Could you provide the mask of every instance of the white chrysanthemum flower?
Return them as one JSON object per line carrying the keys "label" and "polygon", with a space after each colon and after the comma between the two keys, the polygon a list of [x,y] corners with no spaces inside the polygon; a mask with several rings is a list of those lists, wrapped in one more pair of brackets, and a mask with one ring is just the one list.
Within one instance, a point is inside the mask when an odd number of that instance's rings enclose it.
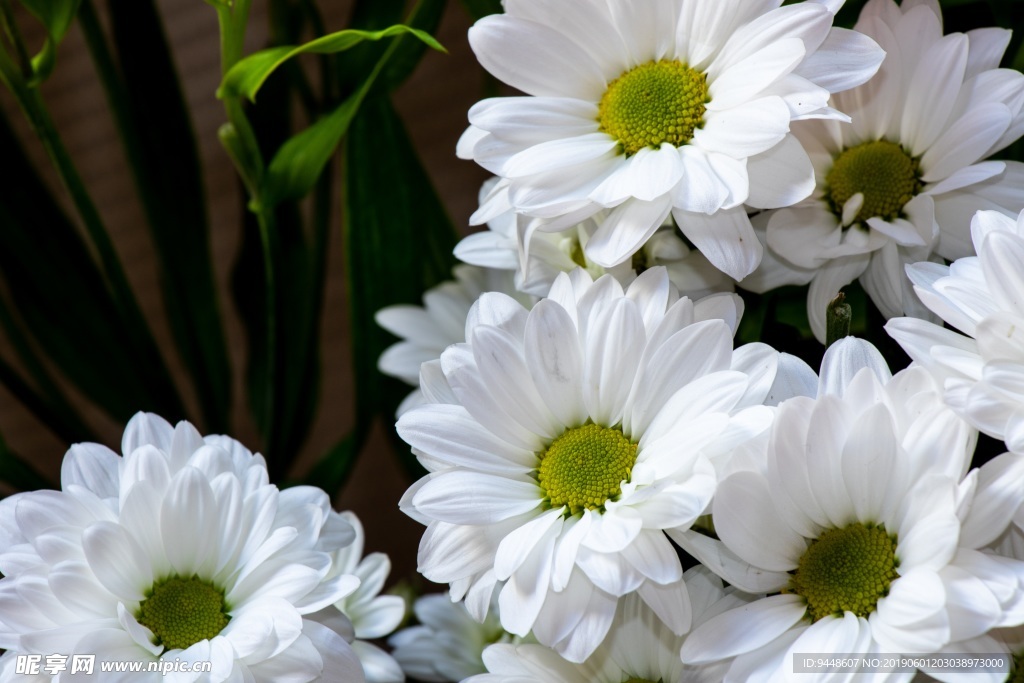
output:
{"label": "white chrysanthemum flower", "polygon": [[789,133],[791,121],[808,118],[849,119],[827,105],[830,94],[864,83],[876,70],[884,55],[875,43],[859,33],[832,27],[833,13],[843,1],[805,2],[780,8],[781,0],[566,0],[558,2],[507,0],[504,14],[483,18],[470,30],[469,41],[481,64],[496,77],[529,96],[486,99],[469,110],[470,126],[458,145],[458,156],[472,159],[502,179],[473,220],[480,223],[509,208],[540,220],[526,230],[561,231],[604,209],[610,209],[586,246],[587,259],[608,268],[631,258],[672,213],[682,233],[719,269],[737,280],[755,270],[762,253],[742,204],[774,209],[806,198],[813,188],[813,170],[807,154]]}
{"label": "white chrysanthemum flower", "polygon": [[336,563],[337,572],[356,576],[360,582],[359,587],[333,605],[351,621],[354,639],[349,641],[363,667],[367,683],[399,683],[404,680],[402,668],[387,652],[367,641],[388,636],[398,627],[404,618],[406,606],[403,598],[396,595],[380,595],[392,567],[386,554],[378,552],[363,556],[365,537],[362,523],[352,511],[341,512],[341,517],[350,524],[355,533],[354,541],[339,552]]}
{"label": "white chrysanthemum flower", "polygon": [[452,601],[449,594],[430,594],[418,598],[413,607],[419,624],[399,631],[389,639],[393,654],[408,677],[429,683],[458,683],[471,676],[487,672],[481,657],[485,647],[497,643],[517,643],[523,640],[503,630],[498,615],[497,596],[495,592],[486,619],[481,624],[470,615],[464,603]]}
{"label": "white chrysanthemum flower", "polygon": [[[582,267],[595,279],[609,272],[625,287],[636,278],[638,272],[654,266],[666,266],[670,280],[681,294],[695,299],[719,292],[734,291],[733,280],[713,266],[702,253],[687,246],[669,221],[651,237],[632,259],[606,269],[586,257],[586,246],[606,216],[607,211],[601,211],[567,230],[559,232],[533,232],[527,249],[520,248],[517,215],[510,209],[487,221],[488,230],[467,236],[455,247],[455,255],[464,262],[483,267],[515,271],[515,285],[518,290],[540,297],[546,296],[558,274]],[[490,179],[481,188],[481,203],[498,180]]]}
{"label": "white chrysanthemum flower", "polygon": [[[683,661],[697,663],[735,657],[727,680],[790,680],[794,653],[935,653],[947,644],[976,638],[992,629],[1024,621],[1024,563],[981,551],[1011,522],[1024,481],[1024,460],[998,459],[964,477],[976,434],[941,403],[935,383],[923,368],[911,368],[891,378],[880,355],[867,343],[849,338],[831,346],[824,360],[818,399],[793,398],[778,407],[764,472],[738,472],[722,480],[711,509],[719,541],[689,533],[679,536],[680,543],[738,587],[777,594],[716,617],[694,631],[682,647]],[[909,680],[911,673],[878,674],[878,680]],[[839,680],[826,673],[803,673],[808,681]]]}
{"label": "white chrysanthemum flower", "polygon": [[[509,295],[526,306],[531,306],[535,298],[517,291],[512,273],[503,270],[459,264],[453,268],[454,281],[446,281],[428,290],[423,296],[423,306],[401,304],[385,307],[375,314],[377,324],[401,339],[384,351],[378,362],[378,368],[384,374],[395,377],[413,386],[418,386],[421,363],[438,359],[445,348],[452,344],[465,341],[466,318],[472,305],[483,292],[494,291]],[[424,399],[417,388],[404,400],[396,412],[400,415]]]}
{"label": "white chrysanthemum flower", "polygon": [[[549,649],[540,645],[493,645],[483,652],[488,673],[475,676],[464,683],[643,683],[720,683],[728,663],[718,663],[696,666],[683,665],[678,654],[686,637],[674,633],[634,594],[620,601],[610,632],[601,649],[583,663],[575,664],[565,661]],[[689,600],[693,607],[693,621],[696,626],[722,612],[743,605],[753,598],[722,587],[722,582],[701,566],[685,572],[685,582],[677,585],[676,590],[689,591]]]}
{"label": "white chrysanthemum flower", "polygon": [[406,512],[429,527],[420,544],[419,570],[432,581],[449,584],[456,599],[467,596],[470,612],[481,621],[496,583],[504,581],[499,598],[501,622],[510,633],[533,636],[576,662],[590,656],[609,628],[618,598],[636,590],[677,634],[684,632],[691,618],[684,592],[671,587],[683,575],[680,563],[663,530],[688,527],[708,504],[716,487],[715,461],[768,428],[771,410],[760,405],[774,389],[780,354],[760,343],[732,350],[732,338],[741,300],[733,294],[714,295],[695,303],[678,297],[662,267],[641,274],[625,291],[609,274],[594,281],[581,269],[559,276],[549,295],[529,311],[503,294],[484,294],[467,320],[467,343],[449,347],[438,362],[422,365],[421,388],[431,402],[403,414],[396,428],[431,474],[413,485],[400,503]]}
{"label": "white chrysanthemum flower", "polygon": [[[202,436],[186,421],[172,427],[160,417],[139,413],[127,424],[122,443],[123,458],[99,444],[75,444],[62,463],[62,490],[16,494],[0,503],[0,647],[17,653],[96,654],[98,662],[114,660],[212,662],[212,670],[202,681],[362,681],[360,661],[339,633],[311,617],[357,589],[359,578],[334,570],[338,552],[353,540],[353,530],[331,507],[327,494],[317,488],[297,487],[281,490],[269,483],[265,461],[228,437]],[[161,681],[164,676],[157,672],[129,674],[131,681]],[[66,671],[60,681],[80,680]],[[198,673],[180,680],[197,680]]]}
{"label": "white chrysanthemum flower", "polygon": [[924,262],[907,267],[907,271],[921,300],[936,314],[967,336],[925,321],[910,318],[890,320],[885,328],[913,359],[930,369],[943,383],[945,401],[961,416],[983,432],[1005,441],[1011,452],[1024,453],[1024,332],[1024,212],[1015,221],[995,211],[981,211],[971,221],[972,238],[978,256],[959,259],[949,267]]}
{"label": "white chrysanthemum flower", "polygon": [[815,336],[824,341],[826,305],[842,288],[857,278],[885,317],[927,315],[904,276],[904,265],[919,261],[960,258],[971,253],[966,231],[969,217],[978,209],[998,209],[1009,214],[1024,206],[1024,163],[982,160],[1016,140],[1024,130],[1024,74],[998,67],[1011,31],[993,28],[943,35],[941,13],[937,0],[906,2],[900,8],[891,0],[869,0],[855,28],[876,40],[888,52],[880,70],[867,84],[834,96],[833,105],[851,114],[852,124],[815,120],[794,125],[793,132],[807,150],[815,167],[816,187],[809,200],[766,217],[766,240],[773,258],[765,258],[763,270],[740,285],[759,292],[779,284],[809,284],[808,313]]}

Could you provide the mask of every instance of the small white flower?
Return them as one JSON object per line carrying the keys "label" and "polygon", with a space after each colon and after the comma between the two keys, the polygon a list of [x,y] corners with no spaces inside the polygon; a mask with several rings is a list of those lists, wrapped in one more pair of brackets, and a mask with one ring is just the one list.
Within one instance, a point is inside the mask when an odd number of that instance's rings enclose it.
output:
{"label": "small white flower", "polygon": [[[718,663],[695,666],[684,665],[677,655],[686,637],[674,633],[666,627],[644,602],[634,595],[621,600],[608,636],[601,648],[583,663],[573,664],[562,659],[549,649],[539,645],[529,644],[514,645],[510,644],[492,645],[483,653],[488,673],[474,676],[464,683],[621,683],[626,680],[635,683],[677,682],[696,683],[721,683],[728,663]],[[693,624],[698,625],[727,610],[744,604],[753,598],[723,587],[720,580],[701,566],[685,572],[685,583],[678,584],[675,589],[689,592],[689,600],[693,607]]]}
{"label": "small white flower", "polygon": [[919,261],[960,258],[971,253],[966,231],[969,217],[979,209],[998,209],[1009,214],[1024,206],[1024,163],[983,160],[1015,141],[1024,131],[1024,74],[997,67],[1010,38],[1010,30],[992,28],[943,35],[941,13],[937,1],[906,2],[900,8],[891,0],[869,0],[855,28],[877,41],[888,53],[878,73],[866,84],[834,96],[833,105],[851,115],[853,122],[811,121],[794,124],[793,133],[811,156],[817,183],[811,198],[791,208],[784,208],[758,219],[770,251],[760,271],[740,285],[759,292],[784,284],[809,284],[808,313],[815,336],[824,341],[826,305],[842,288],[857,278],[884,316],[928,316],[904,276],[904,265]]}
{"label": "small white flower", "polygon": [[780,354],[760,343],[732,350],[732,335],[739,316],[739,297],[723,293],[695,302],[678,298],[662,267],[642,273],[625,291],[609,274],[594,281],[581,269],[559,276],[548,297],[528,311],[505,295],[484,294],[467,320],[467,343],[449,347],[438,362],[423,364],[420,386],[431,402],[403,414],[396,427],[430,473],[403,496],[402,509],[428,527],[420,545],[419,570],[432,581],[450,583],[455,600],[466,596],[471,614],[482,620],[495,584],[501,581],[500,616],[505,631],[534,637],[576,662],[592,653],[610,626],[619,597],[636,590],[675,633],[685,632],[691,618],[685,592],[669,588],[682,577],[681,565],[663,530],[688,527],[705,509],[716,487],[715,464],[735,447],[767,430],[772,414],[762,405],[775,383]]}
{"label": "small white flower", "polygon": [[[594,278],[609,272],[625,287],[643,270],[656,266],[666,266],[670,280],[682,294],[695,299],[715,293],[733,290],[733,281],[711,264],[703,254],[687,246],[669,221],[656,232],[630,260],[606,269],[586,257],[586,246],[608,213],[601,211],[567,230],[556,232],[533,232],[528,246],[520,249],[517,215],[510,209],[487,221],[488,230],[467,236],[455,247],[455,254],[461,261],[484,267],[515,271],[515,285],[518,290],[540,297],[547,295],[558,274],[582,267]],[[481,202],[497,181],[491,178],[481,188]]]}
{"label": "small white flower", "polygon": [[[0,647],[18,653],[97,654],[96,668],[109,660],[212,662],[212,673],[203,675],[202,681],[362,681],[360,662],[341,634],[312,617],[358,588],[358,577],[334,570],[338,551],[353,541],[353,528],[331,509],[327,494],[310,486],[279,490],[269,483],[265,461],[228,437],[202,436],[186,421],[172,427],[159,417],[139,413],[127,424],[122,443],[123,458],[100,444],[75,444],[61,466],[62,491],[40,491],[18,494],[0,503]],[[161,673],[132,673],[130,681],[162,681]],[[92,680],[92,675],[64,673],[60,681]],[[197,680],[198,674],[182,675],[181,680]]]}
{"label": "small white flower", "polygon": [[[720,542],[691,532],[672,537],[738,587],[775,594],[714,618],[695,630],[682,647],[683,661],[697,663],[735,657],[727,680],[788,680],[794,653],[933,653],[952,643],[979,637],[994,628],[1022,623],[1024,563],[982,551],[1010,524],[1024,480],[1024,461],[1003,458],[965,476],[976,434],[940,402],[935,384],[923,368],[911,368],[891,378],[880,355],[867,343],[847,337],[826,352],[818,399],[793,398],[778,407],[764,472],[740,471],[722,480],[711,510]],[[833,680],[828,673],[801,673],[808,682]],[[909,680],[909,673],[879,674],[877,680]]]}
{"label": "small white flower", "polygon": [[485,647],[497,643],[519,643],[522,639],[503,630],[498,616],[497,593],[493,596],[489,611],[482,624],[472,617],[463,602],[453,602],[449,594],[430,594],[418,598],[413,607],[419,624],[401,630],[389,639],[395,658],[410,678],[431,683],[458,683],[473,675],[487,672],[481,657]]}
{"label": "small white flower", "polygon": [[396,629],[405,616],[405,600],[397,595],[378,595],[384,586],[391,568],[390,561],[386,554],[378,552],[363,556],[365,537],[362,523],[352,511],[341,512],[341,517],[350,524],[356,534],[353,542],[338,552],[336,564],[336,572],[356,576],[360,581],[359,587],[333,605],[352,623],[354,639],[349,640],[363,667],[367,683],[400,683],[404,678],[401,667],[390,655],[380,648],[366,641],[385,637]]}
{"label": "small white flower", "polygon": [[[466,318],[472,305],[482,293],[490,291],[501,292],[528,306],[532,305],[534,298],[516,291],[512,274],[502,270],[465,265],[458,265],[453,268],[454,281],[446,281],[428,290],[423,297],[423,306],[402,304],[389,306],[377,312],[375,318],[377,324],[401,339],[384,351],[378,362],[378,368],[384,374],[395,377],[413,386],[418,386],[420,367],[423,362],[437,360],[446,347],[452,344],[465,341]],[[397,411],[399,415],[423,400],[419,390],[414,390],[403,402]]]}
{"label": "small white flower", "polygon": [[805,2],[780,8],[781,1],[717,0],[507,0],[504,14],[485,17],[470,30],[469,41],[481,64],[496,77],[527,96],[483,100],[469,111],[470,126],[458,144],[458,156],[471,159],[501,178],[473,220],[481,223],[508,209],[533,218],[521,242],[533,246],[529,232],[565,230],[608,209],[586,246],[587,259],[606,268],[621,264],[638,251],[671,214],[681,231],[719,269],[738,280],[756,268],[762,252],[742,204],[773,209],[804,199],[813,189],[813,171],[806,153],[789,133],[791,121],[808,118],[848,119],[828,105],[829,94],[864,83],[876,70],[883,55],[876,44],[859,33],[832,27],[833,12],[842,2]]}
{"label": "small white flower", "polygon": [[1011,451],[1024,454],[1024,327],[1024,212],[1015,221],[995,211],[980,211],[971,222],[972,237],[978,256],[959,259],[949,267],[924,262],[908,267],[907,271],[921,300],[935,313],[966,336],[925,321],[908,318],[890,320],[885,328],[913,359],[931,370],[943,383],[945,401],[959,414],[980,430],[1005,442]]}

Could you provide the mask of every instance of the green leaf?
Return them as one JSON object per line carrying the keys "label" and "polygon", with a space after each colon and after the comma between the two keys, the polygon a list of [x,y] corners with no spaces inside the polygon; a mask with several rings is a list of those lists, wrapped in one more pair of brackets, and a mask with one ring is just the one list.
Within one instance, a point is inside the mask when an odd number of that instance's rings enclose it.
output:
{"label": "green leaf", "polygon": [[[392,91],[406,81],[422,59],[428,47],[426,43],[411,38],[407,36],[396,38],[399,43],[395,53],[389,60],[380,77],[380,86]],[[436,33],[447,5],[447,0],[421,0],[406,21],[407,25],[431,34]]]}
{"label": "green leaf", "polygon": [[[391,425],[399,402],[412,390],[408,385],[380,375],[376,368],[380,353],[396,340],[374,322],[374,315],[380,308],[397,303],[419,303],[425,289],[451,277],[456,233],[418,157],[403,124],[388,97],[369,98],[355,120],[346,142],[344,239],[351,322],[353,362],[356,390],[357,424],[368,424],[375,415],[381,415]],[[405,450],[406,465],[415,459]]]}
{"label": "green leaf", "polygon": [[22,4],[45,26],[48,35],[58,42],[64,38],[72,23],[78,10],[80,0],[21,0]]}
{"label": "green leaf", "polygon": [[366,31],[354,29],[345,30],[327,35],[300,46],[282,46],[263,50],[241,60],[226,74],[218,93],[218,97],[243,97],[255,102],[255,96],[268,76],[274,72],[281,64],[298,55],[306,53],[331,54],[347,50],[364,41],[374,41],[403,34],[410,34],[434,49],[444,52],[444,48],[430,35],[417,29],[402,25],[395,25],[380,31]]}
{"label": "green leaf", "polygon": [[462,4],[472,17],[476,20],[492,14],[500,13],[503,11],[500,0],[462,0]]}
{"label": "green leaf", "polygon": [[118,58],[115,64],[91,0],[84,0],[80,14],[82,27],[117,124],[160,261],[163,300],[175,342],[194,383],[207,431],[220,432],[227,430],[231,399],[231,373],[215,285],[203,177],[194,132],[159,15],[152,0],[109,0],[111,25]]}
{"label": "green leaf", "polygon": [[35,86],[46,80],[52,72],[56,61],[56,49],[68,32],[77,12],[81,0],[21,0],[22,4],[45,26],[47,38],[41,51],[32,60],[34,75],[31,85]]}
{"label": "green leaf", "polygon": [[[305,130],[288,139],[277,152],[268,167],[259,196],[264,204],[272,206],[282,201],[299,199],[307,194],[316,182],[341,140],[364,99],[397,47],[397,43],[392,43],[356,92],[329,114]],[[412,31],[418,36],[421,32],[403,27],[403,31]]]}

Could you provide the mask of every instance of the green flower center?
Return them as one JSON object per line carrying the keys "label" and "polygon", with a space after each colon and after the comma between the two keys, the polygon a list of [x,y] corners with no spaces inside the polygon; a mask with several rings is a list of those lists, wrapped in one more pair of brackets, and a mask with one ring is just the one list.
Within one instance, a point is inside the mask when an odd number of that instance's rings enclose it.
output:
{"label": "green flower center", "polygon": [[897,578],[896,539],[885,532],[884,526],[871,526],[855,523],[844,528],[826,530],[818,539],[813,541],[800,559],[788,591],[806,598],[809,616],[815,622],[829,615],[839,616],[848,611],[865,618],[875,610],[878,600],[887,595],[892,581]]}
{"label": "green flower center", "polygon": [[677,61],[652,61],[632,69],[610,83],[599,104],[599,116],[600,130],[610,135],[619,141],[625,154],[629,157],[645,147],[657,148],[666,142],[678,147],[689,142],[695,129],[701,126],[706,104],[709,100],[706,76]]}
{"label": "green flower center", "polygon": [[552,508],[567,506],[572,514],[581,514],[584,509],[600,510],[608,500],[615,499],[621,492],[621,483],[629,478],[637,456],[637,445],[629,441],[620,429],[603,427],[596,424],[587,424],[583,426],[569,429],[553,441],[546,451],[541,455],[538,477],[540,485],[544,490]]}
{"label": "green flower center", "polygon": [[923,187],[919,162],[907,154],[899,144],[884,140],[880,140],[861,144],[843,151],[835,160],[832,167],[826,175],[826,195],[835,214],[841,217],[845,203],[857,193],[864,193],[864,202],[854,221],[863,221],[872,217],[880,217],[890,222],[900,216],[902,209]]}
{"label": "green flower center", "polygon": [[172,577],[155,583],[147,598],[140,605],[137,620],[155,634],[160,644],[169,649],[185,649],[202,640],[211,639],[222,631],[231,619],[226,613],[224,593],[209,583],[195,577],[189,578]]}

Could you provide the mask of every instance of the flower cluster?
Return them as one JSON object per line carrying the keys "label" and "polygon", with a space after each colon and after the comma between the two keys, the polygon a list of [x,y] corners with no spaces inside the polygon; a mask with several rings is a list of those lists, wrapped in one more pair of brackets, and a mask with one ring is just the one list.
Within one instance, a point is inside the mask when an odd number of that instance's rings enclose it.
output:
{"label": "flower cluster", "polygon": [[[379,370],[415,387],[398,409],[396,429],[425,472],[397,504],[423,527],[417,570],[448,593],[418,597],[409,616],[402,597],[381,594],[391,568],[385,554],[365,554],[363,528],[355,514],[336,512],[321,489],[272,485],[264,460],[237,442],[140,413],[126,426],[120,455],[96,443],[74,445],[63,463],[62,490],[20,493],[0,502],[0,680],[76,681],[89,674],[21,671],[25,655],[96,652],[101,664],[119,661],[210,663],[210,671],[173,674],[187,681],[588,683],[847,681],[859,673],[884,682],[1021,680],[1024,669],[1024,163],[988,159],[1024,134],[1024,74],[998,67],[1011,38],[1003,28],[945,34],[938,0],[867,0],[853,29],[835,26],[840,0],[503,0],[504,12],[478,20],[468,38],[482,66],[521,95],[487,99],[473,106],[456,153],[490,171],[471,222],[488,227],[458,243],[453,279],[424,292],[423,305],[401,304],[377,311],[377,323],[400,339],[379,358]],[[827,346],[810,364],[757,336],[774,324],[770,302],[782,285],[806,285],[807,343]],[[843,328],[834,297],[856,280],[910,365]],[[840,667],[798,670],[799,653],[851,655]],[[934,664],[972,652],[986,662],[975,669]],[[994,457],[978,458],[978,441],[995,444]],[[917,664],[878,667],[889,656]]]}
{"label": "flower cluster", "polygon": [[[998,67],[1010,35],[1000,28],[943,35],[941,10],[935,1],[868,0],[853,31],[832,25],[843,2],[798,2],[572,0],[559,3],[505,0],[503,13],[476,22],[469,40],[482,66],[523,95],[486,99],[473,107],[457,153],[492,172],[471,222],[488,228],[463,239],[454,253],[483,272],[507,274],[503,288],[456,300],[450,283],[426,295],[425,306],[382,310],[380,322],[405,339],[382,357],[382,367],[418,343],[419,331],[397,319],[430,318],[446,287],[445,324],[452,331],[402,375],[420,391],[400,412],[397,430],[428,472],[401,499],[402,510],[426,526],[419,548],[419,572],[449,587],[450,606],[439,596],[419,608],[422,625],[393,638],[414,676],[428,680],[593,682],[792,680],[795,653],[863,653],[850,670],[804,673],[808,680],[844,680],[858,672],[886,681],[909,681],[915,670],[871,670],[871,655],[992,654],[1002,668],[952,673],[922,664],[918,675],[945,680],[1003,680],[1018,666],[1024,610],[1024,356],[1024,221],[1009,217],[1024,209],[1024,166],[987,159],[1024,133],[1024,74]],[[857,338],[832,340],[817,373],[799,359],[763,344],[734,341],[746,307],[735,288],[765,294],[783,285],[808,285],[807,311],[812,334],[826,342],[826,309],[839,290],[856,279],[885,318],[888,329],[916,362],[894,374],[876,346]],[[1010,451],[975,465],[978,430],[1005,442]],[[473,656],[471,663],[437,651],[453,637]],[[934,325],[937,315],[972,338]]]}

